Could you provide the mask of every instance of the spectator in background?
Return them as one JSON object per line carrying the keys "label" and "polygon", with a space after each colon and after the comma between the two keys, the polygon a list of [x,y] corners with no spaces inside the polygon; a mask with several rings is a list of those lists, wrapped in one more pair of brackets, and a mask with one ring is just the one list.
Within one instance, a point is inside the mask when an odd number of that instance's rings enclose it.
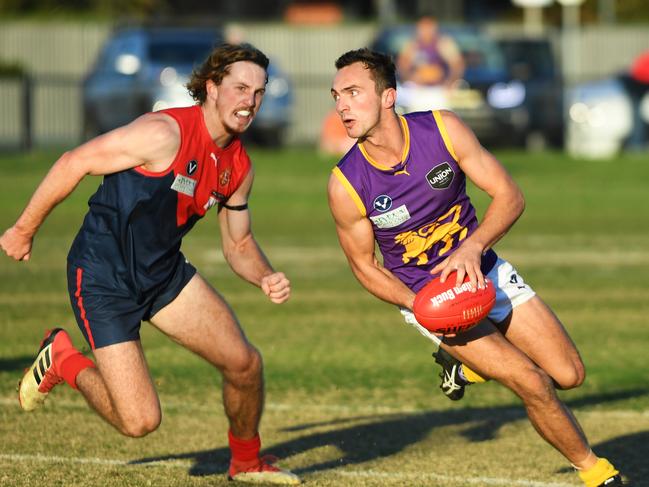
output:
{"label": "spectator in background", "polygon": [[402,82],[411,82],[422,85],[433,86],[443,85],[449,89],[464,73],[464,62],[460,51],[456,43],[451,37],[440,34],[437,20],[432,17],[423,17],[416,23],[416,37],[405,45],[397,60],[398,70]]}
{"label": "spectator in background", "polygon": [[637,81],[645,84],[645,87],[649,87],[649,50],[647,50],[640,54],[635,60],[631,68],[631,76]]}
{"label": "spectator in background", "polygon": [[643,98],[649,93],[649,50],[646,50],[637,57],[634,61],[625,80],[626,87],[632,102],[633,116],[633,125],[631,134],[628,141],[628,145],[630,149],[642,150],[647,148],[647,127],[648,121],[645,120],[646,116],[643,119],[641,107]]}
{"label": "spectator in background", "polygon": [[421,109],[415,105],[417,99],[422,98],[422,91],[418,92],[417,87],[426,87],[425,109],[448,108],[448,96],[458,80],[463,76],[465,65],[460,49],[452,38],[439,33],[439,25],[435,18],[427,16],[422,18],[417,22],[415,37],[412,41],[406,43],[398,56],[397,63],[398,76],[405,89],[402,105],[409,111]]}

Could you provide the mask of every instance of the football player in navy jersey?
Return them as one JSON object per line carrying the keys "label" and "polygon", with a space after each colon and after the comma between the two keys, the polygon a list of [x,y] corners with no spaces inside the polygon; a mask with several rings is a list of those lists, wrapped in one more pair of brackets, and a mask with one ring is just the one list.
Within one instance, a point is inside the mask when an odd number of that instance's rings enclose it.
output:
{"label": "football player in navy jersey", "polygon": [[[563,326],[549,308],[522,279],[513,266],[495,254],[491,247],[507,232],[524,210],[524,199],[519,188],[496,158],[482,147],[471,130],[453,112],[436,110],[397,115],[394,109],[396,97],[395,67],[389,56],[365,49],[346,52],[336,62],[337,71],[331,90],[335,105],[349,136],[358,140],[334,169],[328,187],[329,201],[340,243],[355,276],[367,290],[382,300],[399,306],[406,321],[441,347],[436,355],[445,354],[452,365],[447,381],[496,379],[519,396],[535,429],[576,468],[587,487],[624,485],[619,473],[608,460],[595,456],[577,421],[557,396],[555,387],[566,389],[579,386],[584,378],[584,368],[576,348]],[[483,286],[486,275],[496,286],[496,302],[487,319],[462,334],[442,338],[429,332],[417,322],[411,310],[416,293],[436,275],[455,280],[458,287],[468,275],[473,288]],[[466,191],[466,177],[492,198],[480,224]],[[374,255],[377,243],[383,258],[382,264]],[[447,394],[457,391],[449,386]]]}
{"label": "football player in navy jersey", "polygon": [[147,321],[178,343],[203,358],[219,370],[223,378],[223,403],[230,425],[228,436],[232,456],[228,476],[238,481],[283,484],[299,484],[299,477],[274,465],[270,457],[260,457],[259,425],[263,404],[263,365],[259,351],[248,341],[230,307],[180,252],[181,239],[211,207],[218,213],[224,257],[237,275],[257,286],[274,303],[284,303],[290,296],[290,282],[282,272],[275,271],[253,237],[247,203],[253,181],[253,169],[239,138],[253,120],[260,107],[267,80],[268,57],[250,45],[225,44],[215,48],[204,63],[193,74],[187,87],[198,103],[194,106],[145,114],[129,124],[98,137],[62,155],[47,174],[14,225],[0,237],[0,247],[11,259],[29,261],[33,239],[48,214],[88,175],[103,175],[103,182],[89,201],[89,210],[68,254],[68,285],[71,303],[79,326],[94,353],[94,362],[75,349],[67,332],[59,327],[46,332],[35,361],[21,380],[18,400],[25,411],[37,408],[57,384],[64,382],[80,392],[95,411],[125,436],[141,437],[155,430],[161,422],[161,409],[140,342],[140,322]]}

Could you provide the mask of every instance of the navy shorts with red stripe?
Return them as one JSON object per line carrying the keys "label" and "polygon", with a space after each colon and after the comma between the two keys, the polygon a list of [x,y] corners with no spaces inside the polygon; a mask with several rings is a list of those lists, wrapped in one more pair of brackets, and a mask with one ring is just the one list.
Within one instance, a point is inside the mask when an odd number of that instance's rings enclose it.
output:
{"label": "navy shorts with red stripe", "polygon": [[171,275],[151,292],[137,293],[125,285],[108,278],[112,274],[109,269],[101,272],[93,268],[69,262],[67,268],[68,290],[72,306],[79,328],[92,349],[129,341],[139,340],[141,321],[147,321],[165,306],[173,301],[196,273],[196,268],[182,257],[178,261]]}

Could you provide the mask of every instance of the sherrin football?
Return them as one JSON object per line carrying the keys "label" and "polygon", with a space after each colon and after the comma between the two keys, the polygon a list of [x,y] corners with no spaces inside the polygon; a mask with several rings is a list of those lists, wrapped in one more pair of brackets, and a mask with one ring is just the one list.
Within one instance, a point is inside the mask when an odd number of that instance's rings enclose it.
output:
{"label": "sherrin football", "polygon": [[472,292],[469,277],[465,276],[464,282],[457,288],[456,283],[455,271],[447,277],[445,282],[441,283],[438,277],[426,284],[417,294],[414,301],[413,312],[419,324],[432,332],[440,334],[454,334],[468,330],[487,316],[494,304],[496,295],[495,288],[492,281],[485,277],[485,288]]}

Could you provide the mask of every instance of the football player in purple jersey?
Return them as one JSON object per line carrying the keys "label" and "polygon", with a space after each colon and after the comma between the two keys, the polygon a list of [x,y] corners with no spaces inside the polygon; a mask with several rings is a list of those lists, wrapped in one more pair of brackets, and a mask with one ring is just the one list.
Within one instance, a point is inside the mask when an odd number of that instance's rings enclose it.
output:
{"label": "football player in purple jersey", "polygon": [[[584,367],[576,347],[555,315],[523,280],[511,264],[496,255],[491,247],[505,234],[523,212],[524,199],[520,189],[497,159],[482,147],[471,130],[451,111],[417,112],[401,116],[395,112],[396,87],[394,63],[388,56],[364,48],[343,54],[336,62],[337,71],[331,90],[336,109],[350,137],[358,141],[334,168],[328,187],[329,201],[340,243],[355,276],[370,293],[401,308],[406,321],[440,346],[437,357],[444,367],[445,392],[456,392],[469,382],[496,379],[521,398],[533,427],[577,469],[587,487],[624,485],[618,471],[609,461],[594,454],[579,424],[557,396],[555,388],[567,389],[579,386],[584,381]],[[438,274],[443,282],[453,271],[458,286],[467,274],[473,287],[483,287],[485,275],[494,282],[498,296],[489,317],[467,332],[452,336],[435,336],[417,323],[411,311],[416,292]],[[466,176],[492,199],[479,224],[466,190]],[[382,264],[375,256],[375,242],[383,257]]]}

